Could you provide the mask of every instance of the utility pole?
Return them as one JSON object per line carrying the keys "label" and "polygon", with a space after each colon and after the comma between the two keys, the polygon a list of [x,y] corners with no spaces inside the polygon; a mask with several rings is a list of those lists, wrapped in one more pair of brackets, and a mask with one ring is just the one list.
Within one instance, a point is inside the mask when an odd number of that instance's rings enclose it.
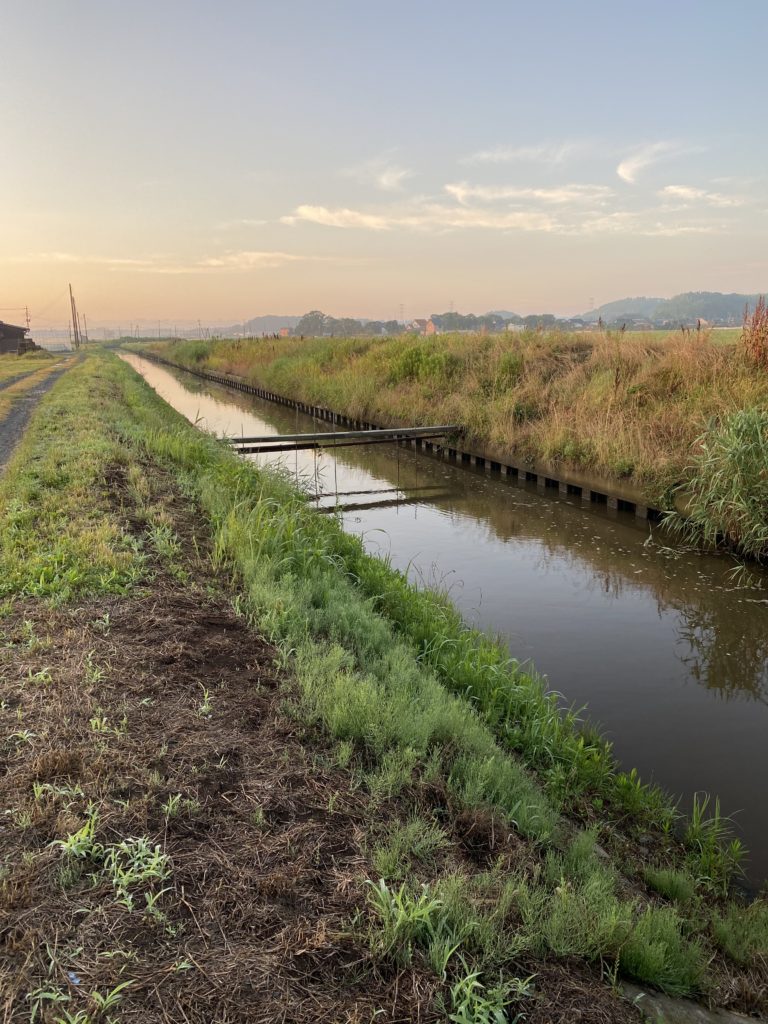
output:
{"label": "utility pole", "polygon": [[30,318],[28,306],[25,306],[26,323],[27,331],[29,331],[30,327]]}
{"label": "utility pole", "polygon": [[80,348],[81,338],[80,340],[79,324],[75,300],[73,295],[71,283],[70,282],[69,287],[71,304],[72,322],[73,346],[77,352]]}
{"label": "utility pole", "polygon": [[87,323],[87,319],[84,313],[83,317],[83,321],[85,326],[84,335],[84,339],[86,343],[89,341]]}

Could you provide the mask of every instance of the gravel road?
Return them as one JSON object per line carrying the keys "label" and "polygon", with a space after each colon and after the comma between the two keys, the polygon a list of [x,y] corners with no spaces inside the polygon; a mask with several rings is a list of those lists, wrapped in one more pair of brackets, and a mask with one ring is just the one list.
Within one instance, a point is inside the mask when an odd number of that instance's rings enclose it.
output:
{"label": "gravel road", "polygon": [[38,385],[18,399],[12,406],[6,417],[0,420],[0,475],[9,460],[16,446],[22,437],[30,416],[39,401],[68,367],[64,367],[53,373]]}

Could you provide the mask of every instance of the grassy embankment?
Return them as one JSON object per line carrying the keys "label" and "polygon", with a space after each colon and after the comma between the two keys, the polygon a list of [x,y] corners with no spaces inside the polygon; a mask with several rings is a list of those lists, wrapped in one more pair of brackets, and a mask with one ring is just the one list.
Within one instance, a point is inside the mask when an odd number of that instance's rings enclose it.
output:
{"label": "grassy embankment", "polygon": [[[416,589],[328,519],[316,515],[286,482],[245,463],[182,421],[131,370],[112,357],[93,356],[55,385],[0,487],[0,594],[6,647],[2,715],[9,826],[0,837],[4,865],[0,895],[12,939],[4,982],[9,1018],[90,1022],[106,1017],[103,1002],[111,992],[125,1019],[149,1019],[164,997],[197,1020],[190,1006],[253,998],[254,988],[219,971],[240,957],[256,975],[286,980],[279,968],[300,951],[259,937],[241,918],[250,893],[264,891],[258,871],[248,884],[207,863],[201,851],[248,843],[251,866],[285,827],[286,810],[253,803],[246,790],[251,770],[230,779],[226,762],[251,743],[246,710],[266,689],[255,679],[233,700],[241,669],[222,674],[218,654],[203,674],[192,650],[172,681],[166,678],[155,610],[186,598],[183,618],[168,623],[173,636],[199,608],[233,595],[238,612],[266,637],[285,670],[266,717],[295,723],[298,738],[288,755],[308,768],[293,785],[294,823],[306,820],[305,798],[343,840],[335,852],[312,846],[312,879],[337,879],[332,899],[323,891],[316,901],[317,934],[292,936],[319,955],[300,984],[333,975],[332,991],[370,1014],[372,998],[395,1020],[391,991],[412,993],[405,1016],[487,1022],[494,1008],[535,1020],[573,1019],[577,1005],[590,1005],[593,1020],[633,1019],[597,977],[631,977],[673,993],[697,993],[746,1009],[763,1009],[768,950],[768,908],[761,900],[747,909],[728,898],[741,853],[716,813],[702,803],[676,839],[675,812],[661,794],[615,768],[607,746],[559,711],[538,680],[509,659],[501,646],[463,625],[446,600]],[[285,761],[273,760],[265,791],[283,784]],[[148,632],[138,662],[120,649]],[[333,784],[318,808],[315,779],[324,773]],[[69,617],[64,647],[56,640],[56,616]],[[243,1004],[228,1019],[261,1019]],[[237,742],[215,731],[238,722]],[[192,756],[181,736],[209,746]],[[238,822],[239,835],[222,837],[223,822]],[[281,896],[273,913],[289,915],[290,902]],[[209,568],[207,545],[220,572]]]}
{"label": "grassy embankment", "polygon": [[[649,504],[670,509],[674,488],[693,489],[699,503],[698,532],[707,542],[723,534],[749,554],[760,556],[768,547],[768,521],[760,462],[768,453],[768,372],[738,344],[722,344],[717,333],[672,334],[661,341],[648,336],[543,334],[531,333],[509,337],[463,335],[392,339],[183,342],[157,347],[157,351],[179,364],[235,375],[285,395],[380,423],[458,423],[466,432],[467,446],[506,454],[522,462],[543,462],[630,483],[644,493]],[[737,480],[729,493],[712,489],[713,477],[717,472]]]}

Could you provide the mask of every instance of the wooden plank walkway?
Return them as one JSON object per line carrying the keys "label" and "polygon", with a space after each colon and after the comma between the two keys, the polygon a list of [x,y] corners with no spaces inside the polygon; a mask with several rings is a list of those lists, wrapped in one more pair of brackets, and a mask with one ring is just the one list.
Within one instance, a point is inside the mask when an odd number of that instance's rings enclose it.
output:
{"label": "wooden plank walkway", "polygon": [[400,441],[435,439],[459,432],[455,425],[444,425],[432,427],[378,428],[347,431],[325,431],[310,433],[270,435],[251,437],[230,437],[226,439],[240,454],[261,454],[275,452],[310,450],[328,446],[337,447],[345,447],[385,443],[396,443]]}

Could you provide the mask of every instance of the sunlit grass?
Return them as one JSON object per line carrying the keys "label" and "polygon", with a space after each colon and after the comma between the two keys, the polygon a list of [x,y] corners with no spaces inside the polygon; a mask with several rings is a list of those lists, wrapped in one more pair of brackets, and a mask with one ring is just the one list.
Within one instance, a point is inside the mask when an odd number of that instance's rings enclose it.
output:
{"label": "sunlit grass", "polygon": [[768,400],[768,378],[746,359],[741,346],[732,344],[739,332],[698,332],[577,334],[528,332],[514,335],[444,335],[428,338],[300,339],[181,342],[161,349],[175,361],[241,377],[285,395],[380,423],[457,423],[465,430],[471,445],[485,447],[521,460],[533,459],[634,481],[658,504],[686,474],[687,453],[708,422]]}

